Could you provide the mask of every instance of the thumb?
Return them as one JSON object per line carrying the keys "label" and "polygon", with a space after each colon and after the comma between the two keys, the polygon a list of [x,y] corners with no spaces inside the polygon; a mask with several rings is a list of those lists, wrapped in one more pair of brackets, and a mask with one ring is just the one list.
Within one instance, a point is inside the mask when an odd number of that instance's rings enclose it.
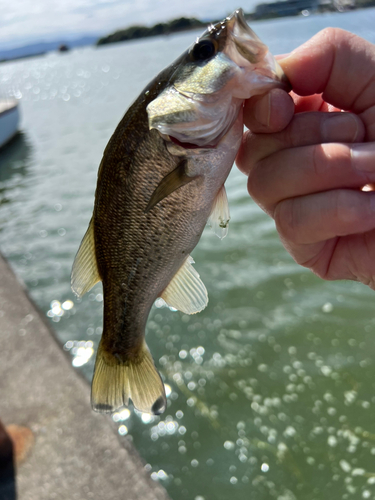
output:
{"label": "thumb", "polygon": [[294,104],[292,98],[284,91],[280,89],[274,89],[262,95],[258,95],[251,98],[245,102],[244,111],[244,123],[253,133],[273,133],[281,131],[288,125],[292,118],[294,113]]}
{"label": "thumb", "polygon": [[[324,101],[338,108],[360,114],[375,106],[375,45],[353,34],[340,29],[328,28],[320,32],[285,58],[278,62],[289,79],[296,94],[303,96],[323,93],[322,97]],[[374,118],[368,117],[368,121],[365,125],[370,126]],[[364,122],[366,117],[361,117]]]}

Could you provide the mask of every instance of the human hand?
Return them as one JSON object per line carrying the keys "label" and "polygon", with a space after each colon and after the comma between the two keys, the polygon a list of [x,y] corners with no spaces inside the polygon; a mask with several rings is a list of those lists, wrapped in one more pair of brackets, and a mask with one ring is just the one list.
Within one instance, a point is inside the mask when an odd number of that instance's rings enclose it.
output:
{"label": "human hand", "polygon": [[245,105],[244,120],[250,131],[245,134],[236,162],[241,171],[248,175],[248,192],[265,212],[275,219],[277,229],[284,245],[297,263],[309,268],[319,276],[327,280],[346,279],[360,281],[375,289],[375,192],[362,190],[364,186],[375,184],[375,46],[353,34],[337,29],[329,28],[321,32],[279,62],[291,82],[294,92],[291,97],[281,90],[274,90],[263,96],[251,98]]}

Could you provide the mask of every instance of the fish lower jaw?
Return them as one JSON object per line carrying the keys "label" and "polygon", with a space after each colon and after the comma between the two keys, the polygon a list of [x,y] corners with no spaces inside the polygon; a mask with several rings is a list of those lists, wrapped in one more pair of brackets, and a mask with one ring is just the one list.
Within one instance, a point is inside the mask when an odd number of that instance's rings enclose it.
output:
{"label": "fish lower jaw", "polygon": [[199,145],[192,143],[187,142],[183,142],[176,138],[166,134],[164,134],[159,131],[160,136],[164,141],[169,153],[175,156],[184,156],[194,154],[201,154],[205,151],[209,152],[216,148],[218,144],[212,145]]}
{"label": "fish lower jaw", "polygon": [[174,144],[184,149],[212,149],[216,148],[217,145],[210,145],[210,144],[202,146],[203,145],[197,145],[193,143],[186,142],[182,142],[176,138],[171,136],[168,136],[170,141]]}

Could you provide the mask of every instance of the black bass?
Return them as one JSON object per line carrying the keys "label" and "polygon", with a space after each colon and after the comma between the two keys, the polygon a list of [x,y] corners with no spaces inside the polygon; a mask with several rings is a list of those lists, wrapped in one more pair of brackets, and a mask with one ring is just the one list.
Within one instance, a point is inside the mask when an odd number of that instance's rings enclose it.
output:
{"label": "black bass", "polygon": [[266,47],[246,24],[242,11],[238,10],[222,22],[210,26],[192,46],[148,85],[122,119],[106,147],[99,169],[93,215],[74,262],[72,273],[72,289],[80,297],[99,281],[103,282],[104,304],[103,334],[98,348],[91,394],[93,410],[110,413],[132,400],[134,407],[141,411],[160,415],[167,407],[164,386],[145,341],[146,322],[154,300],[161,296],[168,305],[188,314],[198,313],[208,304],[207,291],[194,267],[190,255],[208,222],[219,237],[226,236],[229,214],[224,184],[233,164],[243,133],[242,108],[245,99],[274,87],[288,88],[285,75]]}

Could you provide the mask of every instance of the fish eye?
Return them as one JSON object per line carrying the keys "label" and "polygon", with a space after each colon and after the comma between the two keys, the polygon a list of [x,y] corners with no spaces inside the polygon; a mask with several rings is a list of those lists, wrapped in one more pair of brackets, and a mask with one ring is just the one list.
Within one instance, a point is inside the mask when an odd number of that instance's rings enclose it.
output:
{"label": "fish eye", "polygon": [[208,39],[204,39],[206,40],[202,40],[195,44],[192,50],[192,56],[194,60],[198,61],[202,61],[207,60],[214,56],[216,53],[216,47],[213,41],[212,41]]}

